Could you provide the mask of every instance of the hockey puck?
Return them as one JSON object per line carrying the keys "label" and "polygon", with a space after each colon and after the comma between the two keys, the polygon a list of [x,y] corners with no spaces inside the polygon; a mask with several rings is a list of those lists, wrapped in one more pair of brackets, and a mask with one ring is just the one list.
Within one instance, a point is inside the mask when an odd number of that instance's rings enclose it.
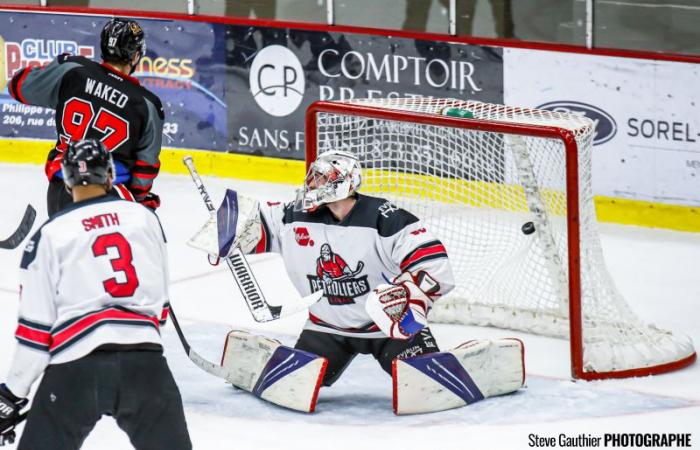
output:
{"label": "hockey puck", "polygon": [[532,222],[526,222],[526,223],[522,225],[521,230],[525,235],[529,235],[533,233],[534,233],[535,229],[534,223]]}

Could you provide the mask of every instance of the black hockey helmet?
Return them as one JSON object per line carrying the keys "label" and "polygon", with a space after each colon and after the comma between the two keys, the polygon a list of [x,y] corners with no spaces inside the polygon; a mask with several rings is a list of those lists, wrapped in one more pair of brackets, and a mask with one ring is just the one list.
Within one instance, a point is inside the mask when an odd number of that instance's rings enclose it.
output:
{"label": "black hockey helmet", "polygon": [[114,177],[114,169],[111,155],[104,145],[100,141],[92,139],[70,142],[63,156],[61,164],[64,182],[69,189],[76,185],[106,185],[110,176]]}
{"label": "black hockey helmet", "polygon": [[102,59],[109,62],[130,63],[135,55],[139,53],[142,57],[146,52],[145,35],[143,30],[139,24],[133,20],[122,18],[111,18],[105,25],[101,33],[101,41],[100,45],[102,54]]}

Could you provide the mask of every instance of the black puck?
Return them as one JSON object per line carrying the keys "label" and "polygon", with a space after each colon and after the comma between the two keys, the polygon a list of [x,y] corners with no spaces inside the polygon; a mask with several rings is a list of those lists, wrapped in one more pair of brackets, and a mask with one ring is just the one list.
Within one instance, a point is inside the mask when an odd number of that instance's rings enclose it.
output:
{"label": "black puck", "polygon": [[533,233],[534,233],[535,229],[534,223],[532,222],[527,222],[522,225],[521,229],[524,235],[529,235]]}

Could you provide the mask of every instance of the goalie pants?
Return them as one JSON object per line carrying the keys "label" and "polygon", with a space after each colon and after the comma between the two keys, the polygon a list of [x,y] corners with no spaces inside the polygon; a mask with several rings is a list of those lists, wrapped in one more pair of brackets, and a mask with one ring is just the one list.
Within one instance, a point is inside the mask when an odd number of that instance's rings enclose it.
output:
{"label": "goalie pants", "polygon": [[126,432],[135,449],[162,449],[175,450],[192,448],[185,420],[180,393],[160,349],[104,350],[100,348],[87,356],[71,362],[48,366],[34,398],[24,431],[19,442],[18,450],[53,450],[78,449],[102,415],[113,416],[120,428]]}
{"label": "goalie pants", "polygon": [[323,381],[323,386],[330,386],[335,382],[357,354],[372,354],[384,371],[391,375],[392,367],[392,361],[396,358],[406,358],[439,351],[437,344],[429,328],[425,328],[410,339],[405,340],[384,338],[360,338],[344,336],[311,330],[303,330],[294,348],[324,357],[329,361]]}

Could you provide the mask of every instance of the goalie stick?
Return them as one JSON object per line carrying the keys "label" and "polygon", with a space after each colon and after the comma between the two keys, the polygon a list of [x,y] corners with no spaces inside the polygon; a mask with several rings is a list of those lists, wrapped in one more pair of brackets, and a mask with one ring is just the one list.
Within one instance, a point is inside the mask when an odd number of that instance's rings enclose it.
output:
{"label": "goalie stick", "polygon": [[17,229],[11,236],[4,240],[0,240],[0,248],[5,249],[13,249],[17,248],[30,232],[36,217],[36,210],[28,203],[24,215]]}
{"label": "goalie stick", "polygon": [[[229,256],[223,258],[226,262],[249,309],[255,321],[260,322],[267,322],[291,315],[307,308],[318,301],[323,296],[323,291],[317,291],[307,296],[283,305],[270,305],[266,299],[242,251],[235,245]],[[206,188],[194,165],[192,157],[188,155],[183,158],[183,162],[187,168],[194,183],[207,209],[212,216],[216,216],[216,209],[213,204]]]}

